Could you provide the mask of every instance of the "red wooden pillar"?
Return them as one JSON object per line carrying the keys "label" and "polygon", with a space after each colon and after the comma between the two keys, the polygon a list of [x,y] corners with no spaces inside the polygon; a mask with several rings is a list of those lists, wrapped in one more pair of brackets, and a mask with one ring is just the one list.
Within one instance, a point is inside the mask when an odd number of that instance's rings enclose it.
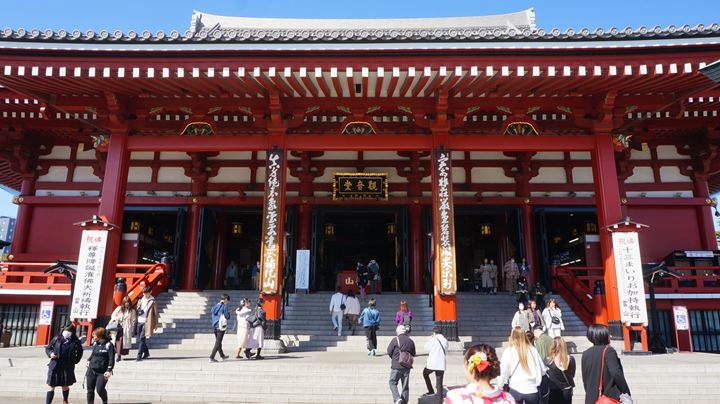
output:
{"label": "red wooden pillar", "polygon": [[[266,338],[278,340],[281,332],[281,315],[282,303],[284,252],[285,236],[284,232],[285,212],[285,150],[278,147],[278,143],[273,144],[272,149],[267,151],[267,159],[265,175],[265,193],[263,207],[263,221],[261,237],[261,257],[260,262],[261,268],[260,279],[262,296],[265,301],[264,309],[267,315],[268,325]],[[273,136],[277,139],[277,135]]]}
{"label": "red wooden pillar", "polygon": [[700,205],[696,206],[696,214],[699,227],[702,248],[705,250],[717,250],[718,246],[715,234],[714,222],[711,207],[712,200],[711,202],[707,181],[707,176],[702,176],[698,175],[693,179],[694,185],[694,196],[700,198],[705,198],[707,202],[705,205]]}
{"label": "red wooden pillar", "polygon": [[226,215],[218,215],[216,235],[213,256],[213,266],[212,287],[215,289],[225,289],[224,281],[225,279],[225,271],[226,263],[224,254],[227,243],[227,238],[229,230]]}
{"label": "red wooden pillar", "polygon": [[618,326],[620,321],[620,312],[615,263],[611,234],[605,230],[606,226],[621,221],[621,203],[614,154],[614,148],[610,133],[597,133],[596,138],[596,147],[592,154],[595,189],[601,248],[603,263],[608,321],[611,326],[611,333],[615,336],[621,332],[619,328],[612,329]]}
{"label": "red wooden pillar", "polygon": [[424,272],[424,263],[422,258],[423,244],[422,217],[422,206],[418,203],[413,203],[409,206],[410,248],[410,280],[411,284],[410,293],[424,293],[424,281],[423,276]]}
{"label": "red wooden pillar", "polygon": [[102,281],[102,286],[99,299],[98,316],[102,317],[111,315],[113,308],[113,293],[121,239],[129,162],[129,153],[127,149],[127,134],[124,130],[111,133],[108,149],[105,172],[98,211],[98,215],[105,218],[109,223],[116,224],[119,228],[108,233]]}
{"label": "red wooden pillar", "polygon": [[310,249],[311,241],[311,227],[312,205],[304,202],[299,205],[298,214],[298,249]]}
{"label": "red wooden pillar", "polygon": [[456,300],[457,280],[454,231],[454,215],[452,185],[451,151],[443,150],[441,142],[440,149],[433,152],[432,169],[433,218],[434,270],[434,310],[436,323],[442,327],[444,335],[450,340],[457,340],[457,304]]}
{"label": "red wooden pillar", "polygon": [[523,231],[523,236],[525,257],[531,270],[529,274],[528,285],[534,285],[536,279],[539,279],[538,274],[538,270],[536,258],[534,238],[535,236],[535,230],[533,212],[533,207],[529,203],[529,199],[522,205]]}
{"label": "red wooden pillar", "polygon": [[200,224],[201,206],[195,203],[190,206],[187,229],[187,240],[182,280],[182,290],[192,290],[196,288],[195,282],[195,278],[198,249],[198,242],[200,230]]}
{"label": "red wooden pillar", "polygon": [[10,251],[15,254],[20,253],[25,253],[27,248],[27,244],[33,211],[33,205],[23,203],[22,198],[26,196],[34,196],[35,190],[35,179],[33,175],[23,176],[20,194],[17,200],[19,205],[17,215],[17,219]]}

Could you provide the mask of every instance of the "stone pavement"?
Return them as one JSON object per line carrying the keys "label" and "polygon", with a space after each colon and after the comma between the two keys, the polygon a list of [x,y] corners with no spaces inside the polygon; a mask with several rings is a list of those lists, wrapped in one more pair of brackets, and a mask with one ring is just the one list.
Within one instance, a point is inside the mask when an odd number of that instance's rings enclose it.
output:
{"label": "stone pavement", "polygon": [[[234,360],[213,364],[207,362],[208,351],[154,349],[150,359],[139,363],[131,360],[120,362],[108,386],[111,403],[203,403],[224,402],[247,403],[391,403],[391,397],[388,389],[389,361],[386,355],[368,358],[364,352],[298,352],[280,355],[269,355],[265,361]],[[636,403],[720,403],[720,387],[717,382],[720,371],[720,362],[715,354],[674,354],[651,356],[625,356],[621,358]],[[40,347],[0,349],[0,399],[2,403],[28,402],[41,402],[45,394],[46,358]],[[445,380],[449,386],[465,384],[460,354],[453,354],[448,357],[448,369]],[[416,360],[416,367],[411,373],[411,402],[415,402],[424,391],[421,373],[426,358],[420,355]],[[85,402],[81,381],[71,389],[71,403]],[[584,397],[579,370],[576,379],[575,402],[582,404]],[[79,380],[84,373],[81,362],[75,373]],[[55,401],[60,402],[59,388]],[[579,355],[575,356],[580,370]]]}

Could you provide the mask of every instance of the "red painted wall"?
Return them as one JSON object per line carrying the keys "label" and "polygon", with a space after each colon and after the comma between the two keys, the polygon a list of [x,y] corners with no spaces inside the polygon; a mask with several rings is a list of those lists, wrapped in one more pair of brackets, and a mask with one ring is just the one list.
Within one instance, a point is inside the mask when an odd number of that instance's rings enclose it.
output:
{"label": "red painted wall", "polygon": [[695,208],[691,206],[628,206],[628,214],[633,221],[649,225],[649,229],[643,230],[639,236],[643,262],[660,262],[666,255],[675,250],[694,250],[701,249],[700,230]]}
{"label": "red painted wall", "polygon": [[72,224],[91,218],[97,211],[97,205],[51,206],[38,205],[33,208],[28,241],[27,253],[33,254],[57,254],[61,256],[76,256],[79,250],[82,227]]}

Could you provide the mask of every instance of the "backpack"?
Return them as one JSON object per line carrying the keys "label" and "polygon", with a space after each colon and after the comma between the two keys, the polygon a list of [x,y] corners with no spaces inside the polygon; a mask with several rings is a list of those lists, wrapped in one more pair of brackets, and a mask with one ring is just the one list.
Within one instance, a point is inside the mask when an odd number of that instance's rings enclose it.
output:
{"label": "backpack", "polygon": [[219,303],[215,306],[216,310],[212,310],[216,313],[213,314],[219,315],[218,323],[217,328],[218,330],[223,331],[227,330],[228,325],[228,321],[223,312],[223,306],[225,306]]}
{"label": "backpack", "polygon": [[409,315],[405,314],[403,314],[402,317],[402,324],[405,328],[407,333],[409,333],[411,330],[411,318]]}
{"label": "backpack", "polygon": [[397,344],[399,352],[399,355],[398,364],[403,367],[408,369],[412,368],[413,362],[414,362],[414,358],[412,354],[408,352],[402,350],[400,345],[399,338],[400,337],[396,337]]}
{"label": "backpack", "polygon": [[374,275],[377,275],[379,272],[379,267],[377,263],[372,263],[368,265],[369,272]]}

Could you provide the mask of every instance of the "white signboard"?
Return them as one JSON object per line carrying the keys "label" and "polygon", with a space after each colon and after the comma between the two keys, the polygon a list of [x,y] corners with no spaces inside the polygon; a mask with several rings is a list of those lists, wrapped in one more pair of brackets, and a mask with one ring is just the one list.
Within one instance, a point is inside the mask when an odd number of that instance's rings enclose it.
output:
{"label": "white signboard", "polygon": [[675,323],[675,327],[676,331],[688,330],[689,328],[688,312],[686,306],[673,306],[673,311]]}
{"label": "white signboard", "polygon": [[96,319],[99,300],[108,231],[103,230],[83,230],[82,235],[77,270],[73,294],[73,298],[70,319]]}
{"label": "white signboard", "polygon": [[38,324],[41,325],[46,325],[48,326],[52,324],[52,318],[53,314],[54,302],[52,301],[42,301],[40,307],[40,316]]}
{"label": "white signboard", "polygon": [[638,233],[634,232],[614,232],[612,237],[616,268],[621,320],[624,323],[639,323],[643,324],[648,322],[641,258],[639,247]]}
{"label": "white signboard", "polygon": [[309,287],[309,276],[310,250],[296,250],[296,260],[295,283],[295,289],[302,289],[307,290]]}

